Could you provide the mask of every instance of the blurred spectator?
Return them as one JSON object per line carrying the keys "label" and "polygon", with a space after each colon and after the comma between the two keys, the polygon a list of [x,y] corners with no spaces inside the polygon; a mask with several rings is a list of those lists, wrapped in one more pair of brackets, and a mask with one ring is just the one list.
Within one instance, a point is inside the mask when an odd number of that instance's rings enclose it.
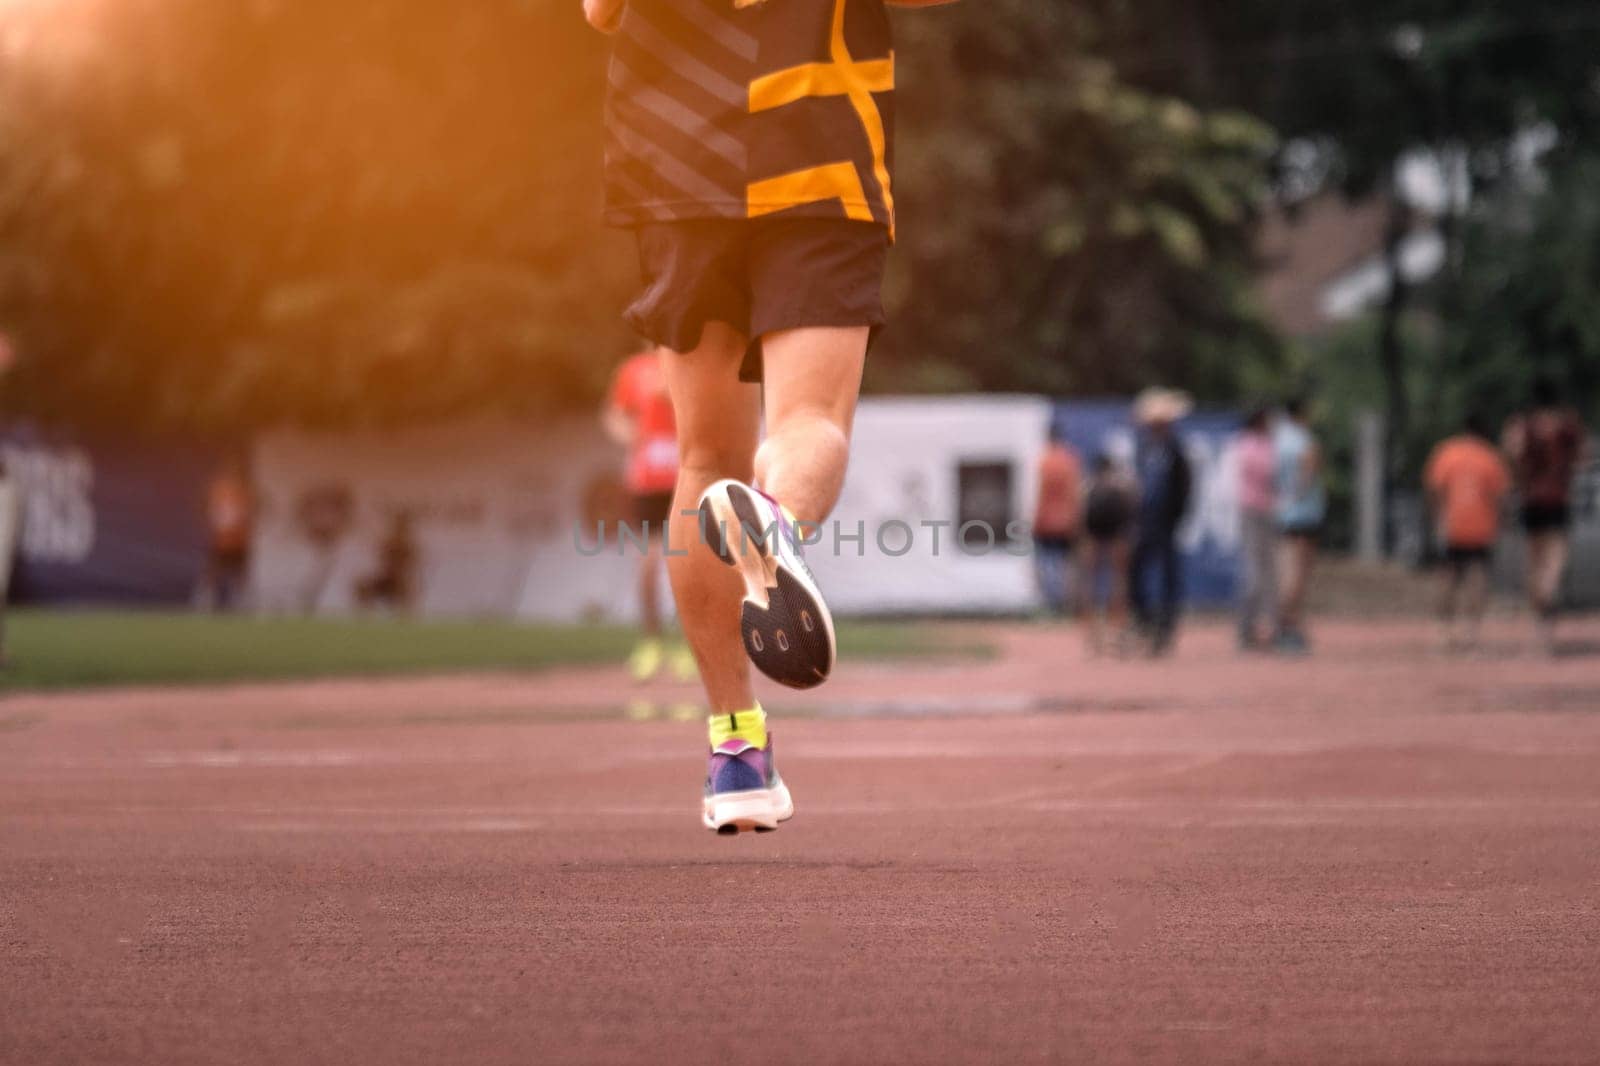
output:
{"label": "blurred spectator", "polygon": [[228,459],[209,484],[206,503],[209,538],[208,560],[197,599],[204,610],[230,611],[237,609],[243,601],[247,578],[255,512],[254,496],[245,461],[237,456]]}
{"label": "blurred spectator", "polygon": [[664,541],[671,516],[679,466],[676,417],[657,349],[649,349],[626,359],[615,372],[601,416],[602,426],[613,440],[627,450],[625,484],[631,499],[631,522],[647,545],[639,563],[638,580],[642,636],[629,658],[629,672],[637,683],[652,679],[669,661],[678,678],[691,681],[697,672],[688,646],[680,644],[669,652],[664,642],[660,589]]}
{"label": "blurred spectator", "polygon": [[1511,484],[1510,472],[1493,446],[1487,421],[1477,414],[1468,417],[1463,432],[1440,443],[1429,458],[1424,475],[1426,492],[1445,544],[1448,569],[1440,608],[1448,647],[1475,645],[1488,596],[1490,556],[1499,532],[1500,510]]}
{"label": "blurred spectator", "polygon": [[1547,650],[1553,648],[1561,585],[1568,558],[1572,487],[1576,473],[1587,457],[1587,432],[1575,410],[1563,403],[1559,387],[1547,377],[1535,381],[1532,406],[1506,423],[1502,442],[1512,465],[1522,499],[1521,522],[1527,536],[1527,588],[1542,642]]}
{"label": "blurred spectator", "polygon": [[11,574],[14,562],[20,525],[21,498],[19,488],[10,476],[4,457],[0,455],[0,669],[8,663],[5,641],[5,622]]}
{"label": "blurred spectator", "polygon": [[1265,647],[1278,629],[1277,612],[1278,522],[1276,510],[1276,465],[1269,410],[1263,406],[1249,412],[1235,447],[1241,539],[1238,638],[1240,649],[1253,650]]}
{"label": "blurred spectator", "polygon": [[1051,610],[1060,613],[1067,609],[1070,597],[1069,566],[1080,526],[1082,466],[1076,451],[1069,446],[1059,426],[1052,424],[1039,464],[1037,501],[1032,529],[1034,542],[1036,575],[1043,598]]}
{"label": "blurred spectator", "polygon": [[1297,397],[1286,404],[1283,418],[1278,421],[1273,434],[1276,470],[1276,499],[1281,542],[1279,628],[1275,643],[1279,651],[1299,654],[1310,649],[1304,621],[1304,605],[1317,546],[1326,511],[1322,451],[1310,427],[1309,401]]}
{"label": "blurred spectator", "polygon": [[1103,574],[1106,585],[1105,621],[1111,632],[1120,633],[1125,629],[1131,533],[1137,504],[1137,489],[1132,479],[1105,453],[1096,457],[1087,489],[1083,523],[1086,536],[1081,557],[1079,602],[1084,615],[1089,651],[1097,654],[1103,646],[1097,589]]}
{"label": "blurred spectator", "polygon": [[[1142,393],[1135,404],[1135,417],[1142,430],[1136,454],[1140,496],[1136,539],[1131,566],[1130,597],[1140,630],[1154,655],[1167,653],[1174,641],[1183,587],[1182,561],[1175,536],[1189,505],[1192,475],[1175,426],[1193,407],[1188,395],[1176,391],[1154,388]],[[1158,597],[1152,599],[1151,586],[1160,572]]]}
{"label": "blurred spectator", "polygon": [[389,529],[379,546],[377,570],[356,583],[356,599],[364,609],[381,604],[392,610],[408,613],[414,609],[418,592],[417,583],[419,552],[414,533],[414,523],[410,512],[402,510],[393,515]]}

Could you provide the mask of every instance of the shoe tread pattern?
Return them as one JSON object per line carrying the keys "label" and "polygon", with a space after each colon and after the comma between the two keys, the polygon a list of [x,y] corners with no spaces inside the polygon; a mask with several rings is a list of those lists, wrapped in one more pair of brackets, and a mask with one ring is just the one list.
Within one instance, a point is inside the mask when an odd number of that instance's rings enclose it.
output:
{"label": "shoe tread pattern", "polygon": [[[743,607],[741,628],[747,653],[759,670],[773,680],[796,689],[811,689],[826,680],[832,666],[827,637],[819,624],[822,608],[805,588],[784,570],[777,573],[777,588],[769,590],[769,603],[765,609],[747,600]],[[807,618],[812,620],[809,629],[804,623]]]}

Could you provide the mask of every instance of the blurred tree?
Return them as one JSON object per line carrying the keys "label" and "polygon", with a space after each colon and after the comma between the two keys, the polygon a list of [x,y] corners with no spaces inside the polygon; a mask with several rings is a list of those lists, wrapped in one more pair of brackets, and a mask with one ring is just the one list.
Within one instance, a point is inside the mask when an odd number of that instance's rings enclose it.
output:
{"label": "blurred tree", "polygon": [[425,417],[492,406],[534,411],[587,402],[628,337],[615,317],[629,278],[625,242],[598,227],[599,104],[603,45],[573,10],[525,0],[431,7],[372,1],[257,0],[239,4],[161,0],[136,5],[84,1],[39,7],[32,23],[10,24],[0,76],[0,314],[27,357],[8,398],[13,405],[84,422],[215,428],[278,420],[341,422]]}
{"label": "blurred tree", "polygon": [[1546,376],[1557,383],[1591,423],[1600,415],[1600,197],[1600,154],[1559,154],[1548,162],[1548,180],[1533,190],[1504,190],[1493,209],[1474,213],[1463,229],[1464,265],[1456,282],[1458,310],[1445,322],[1429,390],[1439,399],[1425,425],[1430,440],[1452,426],[1439,425],[1437,412],[1458,413],[1472,408],[1501,419],[1531,399],[1533,380]]}
{"label": "blurred tree", "polygon": [[[89,422],[226,427],[288,419],[322,423],[427,418],[480,409],[551,410],[592,402],[612,356],[632,343],[617,319],[635,272],[627,239],[598,225],[603,43],[568,5],[542,0],[493,0],[454,6],[302,0],[79,0],[7,10],[0,31],[0,326],[17,334],[22,360],[5,402]],[[901,244],[888,294],[896,318],[869,370],[874,387],[1112,392],[1161,379],[1223,399],[1276,360],[1277,345],[1251,303],[1250,221],[1269,177],[1270,121],[1287,138],[1276,162],[1281,196],[1332,187],[1358,197],[1385,190],[1403,153],[1420,146],[1456,161],[1481,203],[1510,175],[1520,133],[1548,128],[1565,151],[1595,139],[1597,14],[1568,0],[1350,0],[1237,0],[1207,7],[1178,0],[1092,0],[1070,5],[988,0],[901,19]],[[1416,384],[1398,326],[1419,295],[1395,284],[1377,336],[1397,433],[1404,433]],[[1479,249],[1463,220],[1448,219],[1450,275],[1424,295],[1446,320],[1471,326]],[[1391,249],[1410,223],[1396,197]]]}
{"label": "blurred tree", "polygon": [[902,246],[890,286],[893,326],[870,366],[871,380],[909,387],[1007,389],[1083,394],[1126,392],[1154,382],[1190,386],[1209,398],[1233,395],[1242,361],[1274,359],[1277,344],[1250,300],[1249,222],[1267,193],[1267,164],[1275,141],[1270,129],[1241,111],[1196,109],[1177,97],[1132,87],[1090,52],[1096,30],[1084,8],[1019,0],[992,0],[902,20],[899,168]]}
{"label": "blurred tree", "polygon": [[[27,359],[6,399],[31,411],[92,422],[221,427],[276,421],[396,421],[493,407],[538,410],[589,403],[613,352],[631,343],[616,318],[633,274],[628,240],[598,225],[599,115],[604,45],[570,9],[538,0],[433,7],[368,1],[260,0],[230,5],[197,0],[81,0],[15,15],[0,81],[0,323],[17,333]],[[1248,299],[1245,233],[1271,139],[1259,122],[1132,88],[1084,54],[1090,28],[1070,8],[1008,1],[905,20],[902,161],[907,243],[891,295],[899,316],[872,374],[876,385],[1118,391],[1159,379],[1227,394],[1239,355],[1273,348]]]}
{"label": "blurred tree", "polygon": [[[1240,0],[1210,7],[1177,0],[1132,4],[1125,0],[1089,0],[1106,34],[1104,49],[1135,83],[1211,106],[1246,106],[1274,125],[1287,148],[1279,157],[1279,193],[1290,201],[1330,189],[1352,198],[1384,197],[1390,213],[1384,252],[1389,284],[1379,312],[1375,344],[1391,436],[1391,476],[1409,481],[1423,453],[1412,447],[1417,374],[1406,362],[1419,348],[1404,341],[1403,319],[1418,307],[1458,325],[1474,312],[1463,285],[1475,255],[1496,255],[1493,246],[1465,241],[1468,212],[1500,210],[1500,190],[1525,178],[1528,144],[1546,136],[1568,151],[1595,144],[1600,128],[1600,9],[1568,0],[1403,0]],[[1399,266],[1403,239],[1417,225],[1413,203],[1399,187],[1401,159],[1422,151],[1440,165],[1450,186],[1433,210],[1446,247],[1443,272],[1425,293],[1414,292]],[[1437,409],[1436,396],[1425,395],[1423,422]]]}

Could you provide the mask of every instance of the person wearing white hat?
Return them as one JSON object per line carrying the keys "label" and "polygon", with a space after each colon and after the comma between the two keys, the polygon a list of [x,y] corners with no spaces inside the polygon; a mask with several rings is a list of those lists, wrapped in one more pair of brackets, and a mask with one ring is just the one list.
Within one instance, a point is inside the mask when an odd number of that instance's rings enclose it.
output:
{"label": "person wearing white hat", "polygon": [[[1160,388],[1146,389],[1135,401],[1134,416],[1141,429],[1136,461],[1140,488],[1140,504],[1130,580],[1130,598],[1141,637],[1147,640],[1152,654],[1162,655],[1172,647],[1183,589],[1182,559],[1177,544],[1177,531],[1188,508],[1193,476],[1175,426],[1192,411],[1192,401],[1186,393]],[[1159,583],[1159,596],[1152,597],[1152,585]]]}

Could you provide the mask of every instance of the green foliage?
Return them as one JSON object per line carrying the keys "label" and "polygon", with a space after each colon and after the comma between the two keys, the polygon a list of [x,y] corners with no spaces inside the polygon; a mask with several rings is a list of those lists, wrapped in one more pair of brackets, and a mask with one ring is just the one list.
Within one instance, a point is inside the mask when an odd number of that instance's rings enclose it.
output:
{"label": "green foliage", "polygon": [[[1290,148],[1279,157],[1279,193],[1289,200],[1333,189],[1353,198],[1388,197],[1392,236],[1401,236],[1417,219],[1394,192],[1398,161],[1421,149],[1453,161],[1467,195],[1447,205],[1439,226],[1447,246],[1445,277],[1421,293],[1395,285],[1365,350],[1351,351],[1332,375],[1360,375],[1368,364],[1382,368],[1366,401],[1387,413],[1391,436],[1391,477],[1407,484],[1439,423],[1456,423],[1462,414],[1455,391],[1514,391],[1522,382],[1511,360],[1452,360],[1434,346],[1448,338],[1470,335],[1480,314],[1463,274],[1493,269],[1500,250],[1493,241],[1466,242],[1465,203],[1477,214],[1504,211],[1518,138],[1537,128],[1552,133],[1567,150],[1595,143],[1600,126],[1600,91],[1594,58],[1600,51],[1600,19],[1590,7],[1564,0],[1347,0],[1240,0],[1208,7],[1177,0],[1089,0],[1103,34],[1103,48],[1137,84],[1211,106],[1245,106],[1272,124]],[[1417,310],[1443,322],[1421,346],[1400,336]]]}
{"label": "green foliage", "polygon": [[1247,297],[1249,219],[1266,194],[1266,165],[1275,142],[1270,129],[1241,111],[1200,111],[1178,98],[1134,88],[1088,50],[1092,38],[1082,12],[1058,5],[996,0],[900,20],[901,122],[898,156],[902,243],[890,292],[894,324],[871,368],[874,383],[1088,394],[1128,391],[1156,381],[1188,385],[1212,397],[1233,395],[1241,362],[1273,359],[1275,343]]}
{"label": "green foliage", "polygon": [[[428,419],[492,407],[527,414],[591,404],[614,357],[633,343],[616,317],[636,279],[629,238],[599,226],[600,110],[606,44],[565,0],[489,0],[463,5],[403,5],[382,0],[82,1],[6,9],[21,46],[0,67],[0,326],[17,335],[24,362],[2,397],[9,407],[103,425],[225,429],[286,420],[330,424]],[[1235,0],[1216,6],[1173,0],[1089,0],[1076,4],[975,0],[951,8],[897,14],[902,87],[898,158],[901,237],[887,293],[894,320],[868,370],[878,390],[1008,389],[1081,394],[1127,391],[1153,381],[1187,385],[1214,401],[1234,398],[1278,377],[1281,349],[1252,300],[1251,220],[1274,175],[1286,195],[1332,186],[1358,197],[1384,188],[1398,156],[1419,145],[1457,152],[1489,218],[1450,220],[1451,274],[1419,303],[1444,322],[1422,379],[1406,366],[1379,388],[1414,382],[1419,411],[1436,411],[1430,375],[1483,392],[1520,388],[1517,351],[1593,350],[1577,238],[1561,221],[1585,195],[1577,169],[1539,210],[1545,236],[1522,238],[1504,189],[1514,134],[1544,123],[1569,159],[1597,152],[1600,18],[1570,0]],[[1495,282],[1495,264],[1516,247],[1515,277]],[[1272,154],[1288,141],[1317,151]]]}
{"label": "green foliage", "polygon": [[1433,382],[1438,408],[1455,413],[1474,408],[1501,417],[1528,400],[1533,380],[1541,375],[1555,380],[1590,421],[1600,416],[1600,198],[1600,154],[1560,155],[1550,161],[1548,184],[1532,194],[1511,194],[1473,216],[1463,235],[1466,260],[1459,279],[1459,311],[1446,323]]}
{"label": "green foliage", "polygon": [[[1469,217],[1462,238],[1466,254],[1454,280],[1456,314],[1446,319],[1424,308],[1410,312],[1399,331],[1408,392],[1421,400],[1403,439],[1396,442],[1406,459],[1395,470],[1398,487],[1416,493],[1424,459],[1436,442],[1460,430],[1468,414],[1477,412],[1497,426],[1531,399],[1533,381],[1541,376],[1553,379],[1592,426],[1600,419],[1600,237],[1600,206],[1592,192],[1600,186],[1600,156],[1560,156],[1551,160],[1548,181],[1536,190],[1510,190]],[[1350,323],[1297,354],[1298,370],[1319,385],[1321,423],[1331,462],[1334,536],[1337,540],[1347,523],[1349,466],[1353,461],[1353,420],[1358,411],[1378,408],[1384,385],[1372,354],[1378,345],[1379,317],[1372,314]]]}
{"label": "green foliage", "polygon": [[463,5],[403,5],[374,0],[269,0],[248,4],[182,0],[136,5],[82,2],[85,48],[68,48],[67,24],[42,5],[30,50],[7,62],[0,99],[0,215],[8,239],[0,270],[0,318],[18,334],[27,363],[8,399],[11,405],[88,422],[217,427],[276,421],[341,422],[429,417],[489,404],[532,412],[588,402],[627,335],[615,317],[631,277],[626,240],[598,226],[599,109],[604,47],[576,11],[535,0],[495,0]]}
{"label": "green foliage", "polygon": [[[616,318],[635,276],[629,239],[599,225],[600,105],[606,44],[583,25],[576,6],[526,0],[435,6],[356,0],[163,1],[135,6],[84,0],[74,26],[39,7],[29,50],[0,70],[0,219],[8,239],[0,267],[0,324],[18,336],[26,363],[4,397],[10,407],[98,424],[217,428],[285,421],[340,424],[425,419],[493,406],[528,413],[591,403],[614,356],[632,342]],[[1240,357],[1273,350],[1245,294],[1247,217],[1261,193],[1270,132],[1247,116],[1133,88],[1088,53],[1093,29],[1070,7],[1010,2],[903,17],[902,260],[889,289],[897,320],[872,374],[878,388],[1122,391],[1159,378],[1226,395]]]}

